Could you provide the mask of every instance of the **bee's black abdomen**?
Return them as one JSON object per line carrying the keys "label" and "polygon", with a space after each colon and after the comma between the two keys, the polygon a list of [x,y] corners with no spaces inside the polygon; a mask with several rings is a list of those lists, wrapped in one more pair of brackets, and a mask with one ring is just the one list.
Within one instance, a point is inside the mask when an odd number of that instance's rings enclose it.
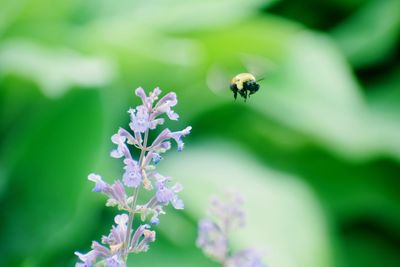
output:
{"label": "bee's black abdomen", "polygon": [[258,83],[255,83],[251,90],[250,91],[251,94],[253,94],[259,90],[260,86]]}
{"label": "bee's black abdomen", "polygon": [[243,84],[245,90],[248,90],[250,94],[253,94],[259,90],[260,85],[255,81],[248,81]]}

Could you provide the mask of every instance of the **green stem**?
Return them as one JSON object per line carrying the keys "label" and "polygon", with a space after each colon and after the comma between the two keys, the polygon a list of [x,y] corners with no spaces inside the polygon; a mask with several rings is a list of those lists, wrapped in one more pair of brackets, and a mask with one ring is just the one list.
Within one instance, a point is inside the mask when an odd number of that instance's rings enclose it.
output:
{"label": "green stem", "polygon": [[[131,210],[129,213],[128,225],[126,238],[125,251],[123,258],[126,264],[128,256],[129,252],[129,245],[131,241],[132,234],[132,228],[135,212],[136,214],[136,204],[139,192],[140,185],[134,190],[133,195],[134,199],[131,206]],[[142,173],[144,166],[141,165],[143,165],[143,161],[147,147],[148,135],[149,131],[147,130],[144,135],[144,139],[138,164],[139,164]]]}

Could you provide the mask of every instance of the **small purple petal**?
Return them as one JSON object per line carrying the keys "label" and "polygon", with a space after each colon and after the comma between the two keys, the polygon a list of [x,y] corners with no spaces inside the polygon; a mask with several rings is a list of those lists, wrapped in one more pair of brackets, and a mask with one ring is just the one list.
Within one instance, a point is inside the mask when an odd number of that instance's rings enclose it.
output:
{"label": "small purple petal", "polygon": [[126,198],[126,194],[125,189],[121,182],[118,180],[116,181],[115,181],[113,185],[111,185],[109,192],[106,192],[107,195],[113,198],[119,203],[123,206],[125,204]]}
{"label": "small purple petal", "polygon": [[89,267],[93,266],[93,265],[96,261],[96,259],[98,255],[96,251],[92,250],[85,254],[83,254],[79,252],[75,252],[75,254],[82,262],[76,264],[75,266],[82,266]]}
{"label": "small purple petal", "polygon": [[162,98],[159,101],[156,105],[154,109],[155,110],[153,116],[154,118],[164,113],[166,113],[170,120],[177,120],[180,116],[171,109],[171,108],[175,106],[177,103],[177,97],[175,93],[174,92],[170,92]]}
{"label": "small purple petal", "polygon": [[213,217],[217,219],[217,220],[220,225],[224,230],[229,232],[233,230],[244,226],[245,222],[245,215],[243,207],[243,200],[237,193],[231,192],[227,192],[223,198],[216,198],[212,200],[209,212]]}
{"label": "small purple petal", "polygon": [[142,105],[140,106],[139,106],[135,109],[131,109],[127,112],[131,114],[131,121],[129,125],[132,130],[132,131],[142,133],[146,132],[150,127],[150,116],[148,110],[148,108],[143,105]]}
{"label": "small purple petal", "polygon": [[[165,96],[161,98],[155,107],[155,110],[160,110],[167,109],[176,105],[177,103],[177,97],[176,93],[172,92],[167,93]],[[163,112],[165,112],[164,110]]]}
{"label": "small purple petal", "polygon": [[121,215],[116,215],[114,219],[115,223],[118,225],[125,225],[125,227],[129,219],[129,216],[126,214],[119,214]]}
{"label": "small purple petal", "polygon": [[99,175],[92,173],[88,175],[88,180],[95,182],[95,187],[91,190],[94,192],[104,192],[104,191],[108,186],[108,184],[103,181],[100,175]]}
{"label": "small purple petal", "polygon": [[153,130],[154,129],[159,125],[165,124],[164,123],[165,120],[162,118],[158,118],[156,119],[155,119],[151,121],[150,120],[149,127],[149,128]]}
{"label": "small purple petal", "polygon": [[126,137],[121,135],[121,130],[119,130],[118,133],[114,134],[111,138],[112,142],[117,145],[117,149],[116,149],[111,152],[111,156],[115,158],[120,158],[124,156],[126,157],[124,158],[131,158],[131,155],[128,148],[125,143],[126,139]]}
{"label": "small purple petal", "polygon": [[166,113],[170,120],[177,120],[179,119],[179,115],[172,110],[168,110]]}
{"label": "small purple petal", "polygon": [[124,161],[126,165],[124,168],[125,169],[125,173],[123,175],[123,181],[126,186],[131,187],[137,188],[140,184],[142,180],[142,178],[141,169],[136,161],[132,160],[129,159]]}
{"label": "small purple petal", "polygon": [[249,250],[244,250],[239,252],[232,256],[227,260],[227,267],[265,267],[264,263],[263,263],[261,258],[256,251],[255,251],[251,249],[247,249]]}
{"label": "small purple petal", "polygon": [[223,262],[227,254],[228,250],[228,245],[227,240],[220,228],[216,224],[211,221],[207,219],[204,219],[200,221],[198,229],[198,237],[196,242],[197,246],[201,248],[206,255],[221,262]]}
{"label": "small purple petal", "polygon": [[184,129],[185,130],[175,132],[171,132],[169,135],[169,137],[174,139],[176,142],[178,147],[178,151],[182,151],[184,146],[184,144],[182,140],[182,136],[183,137],[187,135],[191,133],[190,132],[192,128],[193,127],[189,126]]}
{"label": "small purple petal", "polygon": [[135,139],[128,131],[123,128],[119,128],[118,132],[119,136],[120,136],[127,139],[129,144],[138,144],[138,140]]}
{"label": "small purple petal", "polygon": [[95,251],[98,256],[105,257],[107,257],[112,254],[111,253],[109,249],[95,241],[93,241],[91,247],[93,251]]}
{"label": "small purple petal", "polygon": [[170,188],[169,188],[165,185],[169,178],[161,176],[162,175],[156,174],[153,176],[155,177],[157,181],[156,183],[157,187],[156,198],[158,202],[162,205],[166,205],[169,203],[171,203],[175,209],[183,209],[184,207],[183,201],[175,194],[179,192],[184,188],[178,183],[176,184]]}
{"label": "small purple petal", "polygon": [[182,200],[176,196],[172,199],[171,203],[174,208],[179,210],[180,209],[184,209],[184,204]]}
{"label": "small purple petal", "polygon": [[148,107],[148,103],[146,94],[143,88],[141,87],[140,87],[135,90],[135,94],[141,98],[142,100],[143,105],[146,107]]}
{"label": "small purple petal", "polygon": [[159,189],[156,193],[156,195],[157,201],[163,204],[167,204],[173,199],[174,195],[173,191],[165,187],[161,189]]}
{"label": "small purple petal", "polygon": [[150,219],[150,224],[154,225],[158,225],[160,221],[158,217],[154,216]]}
{"label": "small purple petal", "polygon": [[157,153],[154,153],[152,159],[154,163],[154,164],[158,164],[163,158]]}
{"label": "small purple petal", "polygon": [[157,99],[158,101],[158,97],[161,93],[161,91],[159,87],[155,88],[152,92],[149,93],[149,100],[152,102],[150,103],[154,103]]}
{"label": "small purple petal", "polygon": [[150,228],[150,226],[146,224],[144,225],[140,225],[135,232],[132,238],[129,251],[132,252],[138,253],[147,251],[149,247],[149,243],[155,241],[155,233],[154,231],[146,230]]}
{"label": "small purple petal", "polygon": [[166,128],[156,137],[151,146],[151,148],[156,149],[159,147],[162,142],[170,138],[169,136],[171,132],[170,131],[168,128]]}
{"label": "small purple petal", "polygon": [[171,142],[167,141],[166,142],[162,142],[160,146],[161,148],[165,150],[169,150],[171,147]]}

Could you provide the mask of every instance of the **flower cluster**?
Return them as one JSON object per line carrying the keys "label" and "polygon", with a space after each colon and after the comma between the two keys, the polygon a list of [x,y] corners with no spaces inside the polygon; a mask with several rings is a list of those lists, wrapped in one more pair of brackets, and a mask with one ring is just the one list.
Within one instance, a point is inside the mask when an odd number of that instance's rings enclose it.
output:
{"label": "flower cluster", "polygon": [[205,254],[225,267],[265,267],[261,260],[260,256],[254,250],[250,249],[242,250],[232,254],[229,249],[229,234],[233,231],[243,227],[245,222],[245,215],[243,209],[243,200],[239,195],[230,192],[225,194],[224,198],[214,198],[211,203],[209,210],[209,213],[212,219],[202,219],[199,223],[198,231],[197,246],[202,249]]}
{"label": "flower cluster", "polygon": [[[172,132],[168,129],[164,129],[150,144],[149,139],[149,131],[164,123],[165,118],[159,117],[165,113],[170,120],[176,120],[180,117],[172,109],[177,103],[176,94],[172,92],[159,99],[161,91],[158,87],[147,96],[142,88],[137,88],[135,94],[141,98],[142,104],[128,111],[131,120],[129,124],[131,132],[121,128],[110,138],[117,147],[111,153],[112,158],[123,158],[124,170],[121,180],[116,180],[113,184],[109,184],[103,180],[101,176],[93,173],[88,175],[88,179],[96,184],[92,191],[102,193],[107,196],[107,206],[116,207],[124,213],[116,215],[114,220],[116,225],[113,226],[108,236],[102,236],[101,244],[95,241],[91,245],[92,250],[85,254],[75,252],[81,262],[76,263],[76,267],[106,266],[111,267],[125,267],[129,253],[138,253],[147,251],[151,242],[155,241],[155,232],[150,229],[150,225],[159,223],[159,215],[165,213],[163,208],[170,203],[176,209],[184,209],[184,204],[177,194],[184,188],[178,183],[170,185],[171,178],[162,175],[156,171],[156,164],[163,159],[161,155],[171,148],[171,139],[177,143],[178,151],[182,150],[184,146],[182,138],[190,133],[190,126],[180,131]],[[139,192],[141,188],[151,191],[155,191],[154,195],[145,203],[140,205],[137,202]],[[135,214],[139,215],[143,223],[135,231],[132,227]],[[129,145],[140,150],[140,155],[137,160],[132,156]],[[143,222],[149,220],[148,224]]]}

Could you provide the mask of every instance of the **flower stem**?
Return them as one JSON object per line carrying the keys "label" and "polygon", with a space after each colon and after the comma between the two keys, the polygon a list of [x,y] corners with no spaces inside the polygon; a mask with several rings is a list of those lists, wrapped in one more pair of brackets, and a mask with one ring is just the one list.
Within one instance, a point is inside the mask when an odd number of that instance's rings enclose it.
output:
{"label": "flower stem", "polygon": [[[133,196],[134,200],[133,200],[131,208],[131,212],[129,212],[129,217],[127,226],[128,226],[127,230],[126,241],[125,255],[123,255],[123,259],[125,260],[125,264],[127,262],[127,258],[129,253],[129,248],[133,231],[132,232],[132,228],[135,212],[136,214],[136,204],[139,192],[139,185],[138,187],[134,189]],[[142,170],[143,167],[143,161],[147,148],[147,144],[149,131],[147,130],[144,135],[144,139],[139,160],[139,165]]]}

